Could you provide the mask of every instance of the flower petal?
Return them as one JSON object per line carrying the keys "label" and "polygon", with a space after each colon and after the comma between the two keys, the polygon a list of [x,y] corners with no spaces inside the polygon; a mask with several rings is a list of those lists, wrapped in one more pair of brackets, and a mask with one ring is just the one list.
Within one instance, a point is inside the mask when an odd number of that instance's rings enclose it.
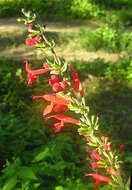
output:
{"label": "flower petal", "polygon": [[70,101],[66,100],[67,99],[57,94],[47,94],[42,97],[45,99],[45,100],[53,102],[55,104],[61,104],[66,105],[70,104]]}
{"label": "flower petal", "polygon": [[59,114],[54,115],[50,116],[49,116],[45,119],[55,118],[59,120],[62,120],[66,123],[70,123],[79,124],[80,122],[79,121],[72,118],[71,117]]}
{"label": "flower petal", "polygon": [[68,109],[67,105],[57,104],[54,108],[53,110],[56,112],[61,111],[67,111]]}
{"label": "flower petal", "polygon": [[44,116],[48,114],[52,111],[53,107],[53,103],[51,101],[51,104],[46,107],[43,112],[43,114]]}

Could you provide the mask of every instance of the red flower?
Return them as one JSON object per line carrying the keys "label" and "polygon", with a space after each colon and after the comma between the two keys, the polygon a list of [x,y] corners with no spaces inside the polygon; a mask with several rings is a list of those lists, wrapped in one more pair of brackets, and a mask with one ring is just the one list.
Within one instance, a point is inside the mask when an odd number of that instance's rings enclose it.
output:
{"label": "red flower", "polygon": [[92,160],[88,157],[86,157],[86,159],[87,161]]}
{"label": "red flower", "polygon": [[106,151],[111,152],[111,147],[109,143],[107,141],[104,145],[104,150],[108,150]]}
{"label": "red flower", "polygon": [[56,127],[56,131],[54,132],[59,132],[66,122],[67,123],[72,123],[77,124],[81,123],[77,120],[75,120],[75,119],[68,116],[63,115],[59,114],[55,114],[57,115],[54,115],[46,117],[46,119],[54,118],[61,121],[60,123],[55,123],[54,126]]}
{"label": "red flower", "polygon": [[[35,99],[40,98],[44,98],[46,100],[51,102],[50,105],[49,105],[44,109],[43,114],[44,116],[48,114],[52,111],[52,109],[56,112],[60,111],[64,111],[68,110],[68,109],[67,105],[71,103],[63,97],[59,96],[61,95],[55,94],[46,94],[48,95],[38,96],[34,96],[31,98]],[[56,105],[55,107],[53,106]]]}
{"label": "red flower", "polygon": [[79,130],[78,131],[79,135],[83,135],[83,132]]}
{"label": "red flower", "polygon": [[54,112],[63,111],[67,111],[68,109],[67,105],[59,104],[58,104],[53,108]]}
{"label": "red flower", "polygon": [[55,92],[59,92],[63,90],[63,89],[59,83],[54,83],[53,85],[53,89]]}
{"label": "red flower", "polygon": [[107,177],[97,174],[85,174],[85,176],[92,176],[96,181],[95,186],[94,184],[94,188],[98,188],[101,181],[102,182],[106,182],[110,183],[111,181],[111,179]]}
{"label": "red flower", "polygon": [[28,72],[27,76],[29,79],[28,84],[31,84],[36,81],[37,77],[37,75],[42,74],[51,70],[52,69],[45,69],[31,70],[28,64],[28,62],[29,61],[25,60],[25,67],[27,72]]}
{"label": "red flower", "polygon": [[89,152],[91,150],[90,147],[87,147],[86,150],[86,152]]}
{"label": "red flower", "polygon": [[26,38],[26,45],[31,46],[35,46],[37,44],[35,40],[31,38]]}
{"label": "red flower", "polygon": [[73,69],[71,65],[70,66],[72,70],[72,74],[74,82],[75,82],[74,85],[73,89],[76,91],[79,91],[82,96],[83,96],[83,91],[82,86],[80,80],[78,76],[78,73]]}
{"label": "red flower", "polygon": [[102,136],[101,134],[101,139],[104,143],[105,141],[105,136]]}
{"label": "red flower", "polygon": [[59,77],[58,79],[57,75],[51,75],[51,80],[50,78],[49,83],[52,87],[53,85],[54,84],[59,82]]}
{"label": "red flower", "polygon": [[50,67],[47,62],[44,62],[43,65],[44,68],[49,69]]}
{"label": "red flower", "polygon": [[100,168],[102,166],[100,164],[96,163],[92,163],[92,167],[95,168]]}
{"label": "red flower", "polygon": [[42,40],[42,38],[38,35],[33,38],[33,39],[38,42],[41,42]]}
{"label": "red flower", "polygon": [[31,29],[35,26],[33,24],[29,24],[28,27],[28,29]]}
{"label": "red flower", "polygon": [[120,151],[123,151],[124,147],[124,145],[123,143],[120,147]]}
{"label": "red flower", "polygon": [[101,158],[99,154],[98,155],[98,150],[93,150],[92,155],[95,159],[100,160]]}
{"label": "red flower", "polygon": [[86,139],[86,140],[91,142],[92,140],[92,138],[88,136]]}
{"label": "red flower", "polygon": [[64,89],[68,88],[69,86],[66,81],[62,81],[61,83],[61,87]]}
{"label": "red flower", "polygon": [[101,139],[104,143],[104,150],[107,150],[109,153],[111,151],[111,147],[109,142],[106,142],[106,137],[101,135]]}
{"label": "red flower", "polygon": [[65,100],[67,99],[57,94],[47,94],[43,96],[42,97],[46,100],[52,102],[55,104],[61,104],[66,105],[70,104],[70,101],[69,100]]}

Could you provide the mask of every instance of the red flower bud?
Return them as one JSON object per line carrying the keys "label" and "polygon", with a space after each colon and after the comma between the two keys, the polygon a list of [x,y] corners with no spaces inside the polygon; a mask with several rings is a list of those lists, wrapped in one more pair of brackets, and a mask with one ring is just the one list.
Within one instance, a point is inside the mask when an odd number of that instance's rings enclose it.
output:
{"label": "red flower bud", "polygon": [[83,135],[83,132],[79,130],[78,131],[79,135]]}
{"label": "red flower bud", "polygon": [[100,160],[101,158],[98,152],[98,150],[93,150],[92,155],[95,159]]}
{"label": "red flower bud", "polygon": [[86,157],[86,159],[87,161],[92,160],[88,157]]}
{"label": "red flower bud", "polygon": [[33,24],[29,24],[28,27],[28,29],[31,29],[35,26]]}
{"label": "red flower bud", "polygon": [[99,164],[94,162],[93,164],[92,162],[92,168],[100,168],[102,166]]}
{"label": "red flower bud", "polygon": [[120,147],[120,151],[123,151],[124,147],[124,145],[123,143]]}

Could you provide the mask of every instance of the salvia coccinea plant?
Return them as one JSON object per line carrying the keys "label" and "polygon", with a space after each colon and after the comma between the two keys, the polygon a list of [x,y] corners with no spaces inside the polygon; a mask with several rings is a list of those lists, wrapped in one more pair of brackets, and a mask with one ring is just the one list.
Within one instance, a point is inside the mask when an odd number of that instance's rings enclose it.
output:
{"label": "salvia coccinea plant", "polygon": [[[47,106],[43,109],[43,118],[46,120],[52,120],[54,117],[55,122],[53,126],[55,129],[55,133],[59,133],[66,123],[71,123],[77,127],[78,134],[83,136],[86,142],[87,147],[85,151],[89,154],[86,159],[90,164],[93,172],[88,172],[83,175],[86,177],[93,178],[94,182],[94,189],[99,188],[100,183],[109,184],[112,188],[112,190],[129,190],[129,185],[125,176],[122,170],[122,162],[119,158],[119,154],[124,148],[123,143],[118,150],[113,150],[112,145],[108,137],[104,136],[99,130],[99,117],[90,114],[89,108],[86,104],[85,98],[80,80],[78,74],[74,68],[69,64],[63,60],[63,61],[58,57],[55,51],[55,41],[48,41],[45,35],[45,27],[41,26],[42,25],[36,23],[36,15],[31,13],[30,11],[26,12],[22,9],[25,18],[19,18],[18,21],[23,21],[26,26],[27,24],[29,34],[25,41],[27,46],[33,46],[38,49],[44,51],[48,50],[54,58],[52,62],[48,60],[44,62],[41,69],[33,70],[30,67],[27,59],[25,59],[25,68],[27,73],[28,81],[29,85],[33,84],[37,79],[37,75],[44,75],[47,71],[49,74],[49,85],[52,89],[52,93],[48,94],[39,94],[36,96],[32,96],[33,100],[40,98],[47,102]],[[71,111],[78,115],[78,120],[65,114],[67,111]],[[76,94],[77,91],[80,95],[80,99]]]}

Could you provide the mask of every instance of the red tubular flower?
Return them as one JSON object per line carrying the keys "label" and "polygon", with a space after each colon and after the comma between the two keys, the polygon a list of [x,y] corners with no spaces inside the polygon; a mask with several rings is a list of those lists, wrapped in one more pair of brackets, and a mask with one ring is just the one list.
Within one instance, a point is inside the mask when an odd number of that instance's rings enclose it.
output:
{"label": "red tubular flower", "polygon": [[107,150],[109,153],[111,151],[111,147],[109,143],[107,141],[104,145],[104,150]]}
{"label": "red tubular flower", "polygon": [[54,83],[53,85],[53,89],[55,92],[59,92],[63,90],[63,89],[59,83]]}
{"label": "red tubular flower", "polygon": [[123,143],[120,147],[120,151],[123,151],[124,149],[124,145]]}
{"label": "red tubular flower", "polygon": [[98,150],[93,150],[92,155],[95,159],[100,160],[101,160],[101,158],[99,154],[98,155]]}
{"label": "red tubular flower", "polygon": [[31,38],[26,38],[26,45],[31,46],[35,46],[37,44],[35,40]]}
{"label": "red tubular flower", "polygon": [[35,26],[33,24],[29,24],[28,27],[28,29],[31,29]]}
{"label": "red tubular flower", "polygon": [[42,40],[42,38],[38,35],[33,38],[33,39],[38,42],[41,42]]}
{"label": "red tubular flower", "polygon": [[87,161],[92,160],[88,157],[86,157],[86,159]]}
{"label": "red tubular flower", "polygon": [[28,72],[27,76],[29,79],[28,84],[31,84],[36,81],[37,77],[37,75],[45,73],[49,71],[51,71],[51,69],[45,69],[31,70],[28,64],[28,62],[29,61],[25,60],[25,67],[27,72]]}
{"label": "red tubular flower", "polygon": [[[44,109],[43,114],[44,116],[48,114],[52,111],[52,109],[56,112],[60,111],[64,111],[68,110],[68,109],[67,105],[70,104],[70,101],[66,100],[65,98],[60,96],[61,95],[55,94],[46,94],[48,95],[38,96],[33,96],[32,98],[34,99],[43,98],[48,101],[50,101],[50,105],[49,105]],[[55,104],[55,108],[54,106]]]}
{"label": "red tubular flower", "polygon": [[57,105],[53,108],[54,112],[63,111],[67,111],[68,109],[67,105],[57,104],[59,105]]}
{"label": "red tubular flower", "polygon": [[69,100],[65,100],[67,99],[57,94],[48,94],[44,95],[41,97],[48,101],[53,102],[55,104],[61,104],[66,105],[70,104],[70,101]]}
{"label": "red tubular flower", "polygon": [[57,128],[55,132],[57,131],[58,133],[64,125],[64,123],[72,123],[77,124],[81,123],[77,120],[75,120],[75,119],[68,116],[63,115],[59,114],[57,114],[55,115],[49,116],[44,119],[48,119],[53,118],[60,120],[62,122],[60,123],[55,124],[53,125]]}
{"label": "red tubular flower", "polygon": [[68,88],[69,86],[66,81],[62,81],[61,83],[61,87],[64,89]]}
{"label": "red tubular flower", "polygon": [[46,61],[45,63],[44,61],[43,66],[45,69],[49,69],[50,67]]}
{"label": "red tubular flower", "polygon": [[92,168],[100,168],[102,166],[99,164],[94,162],[93,164],[92,162]]}
{"label": "red tubular flower", "polygon": [[60,114],[55,114],[57,115],[48,116],[46,119],[54,118],[60,120],[60,121],[64,121],[66,123],[71,123],[78,124],[81,122],[77,120],[68,116],[67,116]]}
{"label": "red tubular flower", "polygon": [[105,136],[102,136],[101,134],[101,139],[104,143],[105,141]]}
{"label": "red tubular flower", "polygon": [[82,86],[80,80],[78,76],[78,73],[73,69],[71,65],[70,66],[72,70],[72,75],[75,83],[73,88],[75,91],[79,91],[81,95],[82,97],[83,95],[83,91]]}
{"label": "red tubular flower", "polygon": [[95,186],[94,184],[94,188],[98,188],[101,181],[102,182],[106,182],[110,183],[111,181],[111,179],[107,177],[97,174],[85,174],[85,176],[92,176],[96,181]]}
{"label": "red tubular flower", "polygon": [[51,75],[51,80],[50,78],[49,83],[52,87],[54,85],[52,84],[59,83],[59,77],[58,79],[57,75]]}
{"label": "red tubular flower", "polygon": [[56,128],[55,133],[61,132],[60,131],[63,125],[63,123],[55,123],[54,126]]}

